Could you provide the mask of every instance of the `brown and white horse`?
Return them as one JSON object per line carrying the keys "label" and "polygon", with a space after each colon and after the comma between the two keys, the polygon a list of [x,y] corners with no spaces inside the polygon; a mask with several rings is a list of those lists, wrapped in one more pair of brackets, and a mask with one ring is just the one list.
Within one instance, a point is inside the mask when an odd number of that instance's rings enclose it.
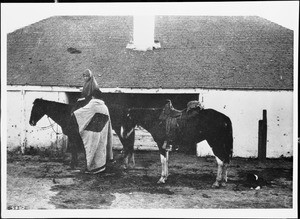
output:
{"label": "brown and white horse", "polygon": [[167,103],[164,108],[130,108],[127,113],[125,122],[122,126],[122,130],[121,134],[123,138],[127,137],[133,132],[134,128],[138,125],[144,128],[151,134],[159,149],[162,167],[161,176],[158,183],[165,183],[169,174],[168,171],[168,151],[164,146],[164,144],[167,140],[172,141],[172,144],[179,145],[179,151],[183,151],[187,152],[191,151],[196,152],[196,143],[206,140],[211,147],[216,159],[218,165],[216,181],[213,183],[213,187],[225,186],[227,179],[227,167],[232,157],[233,141],[232,130],[232,126],[230,118],[223,114],[213,109],[200,109],[198,108],[190,111],[184,110],[181,113],[175,112],[176,116],[172,119],[176,119],[176,126],[170,128],[175,132],[173,139],[168,139],[166,131],[166,126],[167,120],[162,119],[168,110]]}

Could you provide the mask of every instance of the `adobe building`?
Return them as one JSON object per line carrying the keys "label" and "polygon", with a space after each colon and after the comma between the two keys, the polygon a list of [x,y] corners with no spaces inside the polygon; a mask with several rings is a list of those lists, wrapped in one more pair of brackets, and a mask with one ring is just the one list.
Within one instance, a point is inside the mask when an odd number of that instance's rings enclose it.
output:
{"label": "adobe building", "polygon": [[[37,127],[32,127],[28,124],[33,100],[39,98],[72,104],[79,96],[83,82],[81,73],[88,68],[93,72],[102,91],[113,98],[117,95],[126,97],[143,98],[157,98],[161,100],[167,97],[172,99],[176,108],[184,108],[183,101],[196,98],[207,108],[212,108],[226,114],[232,120],[234,141],[233,156],[246,157],[258,157],[258,122],[262,119],[264,109],[267,114],[267,149],[266,154],[269,158],[293,156],[293,31],[258,16],[155,16],[154,21],[138,24],[133,16],[54,16],[7,34],[7,134],[7,150],[21,148],[23,152],[27,147],[63,147],[66,141],[66,136],[56,134],[52,128],[60,133],[60,128],[55,125],[47,129],[51,123],[46,116],[39,122]],[[199,149],[200,156],[210,154],[208,147],[203,142]],[[140,26],[145,33],[144,39],[136,34]]]}

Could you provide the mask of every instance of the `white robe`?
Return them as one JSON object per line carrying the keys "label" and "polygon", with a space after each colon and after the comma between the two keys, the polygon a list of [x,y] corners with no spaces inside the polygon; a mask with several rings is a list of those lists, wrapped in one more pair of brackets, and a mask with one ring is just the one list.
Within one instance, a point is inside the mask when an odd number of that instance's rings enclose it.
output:
{"label": "white robe", "polygon": [[80,135],[82,139],[84,146],[86,154],[87,166],[87,170],[93,172],[100,172],[104,170],[106,165],[106,161],[113,159],[112,142],[112,130],[110,117],[109,112],[107,107],[103,101],[99,99],[92,99],[87,105],[73,112],[75,116],[78,126]]}

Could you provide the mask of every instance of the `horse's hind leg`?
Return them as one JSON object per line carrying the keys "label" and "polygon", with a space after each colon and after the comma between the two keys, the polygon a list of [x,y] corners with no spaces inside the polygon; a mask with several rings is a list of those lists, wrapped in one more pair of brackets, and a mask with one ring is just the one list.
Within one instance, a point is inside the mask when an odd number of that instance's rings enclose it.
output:
{"label": "horse's hind leg", "polygon": [[214,184],[212,186],[213,188],[217,188],[220,187],[220,184],[222,180],[223,171],[224,167],[223,169],[224,165],[224,162],[222,161],[216,156],[216,160],[218,165],[217,174],[216,180]]}
{"label": "horse's hind leg", "polygon": [[[134,131],[126,138],[124,138],[121,134],[116,132],[118,135],[121,142],[123,146],[124,153],[123,158],[123,165],[122,165],[124,169],[126,169],[135,165],[134,152],[134,147],[135,133]],[[132,165],[129,164],[133,163],[132,164]]]}
{"label": "horse's hind leg", "polygon": [[226,163],[224,163],[222,169],[221,185],[221,186],[225,186],[227,181],[227,170],[228,164]]}
{"label": "horse's hind leg", "polygon": [[212,186],[214,188],[218,188],[216,187],[224,186],[222,187],[226,186],[227,178],[227,170],[228,164],[224,162],[221,160],[216,156],[216,160],[218,165],[216,181],[215,182]]}

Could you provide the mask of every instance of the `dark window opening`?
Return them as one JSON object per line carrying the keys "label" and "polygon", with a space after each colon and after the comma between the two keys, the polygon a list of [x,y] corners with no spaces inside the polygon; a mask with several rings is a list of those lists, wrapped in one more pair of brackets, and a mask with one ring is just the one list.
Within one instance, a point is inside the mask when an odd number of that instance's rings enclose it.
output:
{"label": "dark window opening", "polygon": [[[134,107],[155,108],[155,107],[159,108],[164,106],[166,99],[170,99],[174,107],[175,108],[180,110],[185,109],[188,102],[192,100],[199,100],[199,94],[179,94],[181,93],[174,94],[147,94],[125,93],[103,93],[104,99],[107,104],[120,104],[125,105],[128,107]],[[69,104],[74,104],[81,95],[81,92],[69,92],[67,93]]]}

